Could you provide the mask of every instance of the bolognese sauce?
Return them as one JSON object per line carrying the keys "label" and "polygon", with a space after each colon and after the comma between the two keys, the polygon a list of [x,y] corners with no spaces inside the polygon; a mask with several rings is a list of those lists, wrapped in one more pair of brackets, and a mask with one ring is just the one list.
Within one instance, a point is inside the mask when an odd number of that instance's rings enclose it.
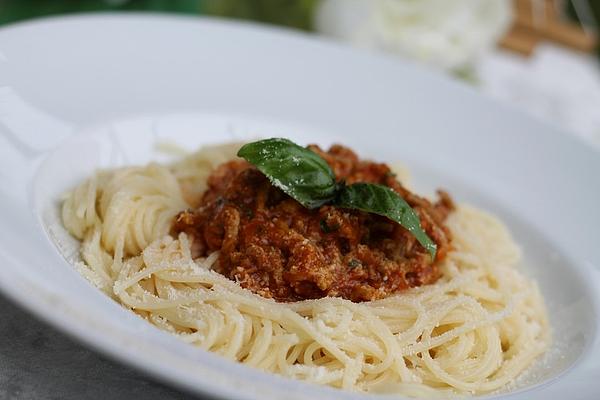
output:
{"label": "bolognese sauce", "polygon": [[438,264],[451,248],[451,234],[443,222],[455,206],[447,193],[438,190],[439,199],[434,203],[412,193],[401,184],[386,164],[362,160],[350,149],[340,145],[333,145],[327,152],[312,144],[309,148],[318,154],[329,164],[337,179],[349,183],[363,182],[383,184],[397,192],[415,210],[426,233],[437,245],[436,259],[432,261],[429,254],[405,228],[387,218],[366,212],[325,205],[315,209],[308,209],[272,185],[260,171],[244,160],[233,160],[218,166],[208,178],[208,188],[202,197],[199,208],[182,212],[176,216],[173,226],[173,233],[184,232],[192,239],[193,257],[205,256],[219,250],[218,262],[213,269],[261,296],[285,302],[334,296],[357,302],[379,299],[412,287],[433,283],[439,276]]}

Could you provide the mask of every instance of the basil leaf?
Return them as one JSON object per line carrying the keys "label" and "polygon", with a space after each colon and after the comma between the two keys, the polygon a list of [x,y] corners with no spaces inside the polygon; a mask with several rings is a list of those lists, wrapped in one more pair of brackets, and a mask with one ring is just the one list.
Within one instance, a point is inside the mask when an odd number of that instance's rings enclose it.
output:
{"label": "basil leaf", "polygon": [[384,185],[364,183],[355,183],[341,189],[334,204],[341,207],[356,209],[384,216],[398,223],[409,231],[430,254],[433,262],[435,258],[437,247],[435,243],[428,237],[421,227],[419,218],[415,212],[403,198],[390,188]]}
{"label": "basil leaf", "polygon": [[283,138],[272,138],[247,144],[241,147],[237,155],[245,159],[259,169],[270,181],[273,185],[281,190],[309,209],[317,208],[335,198],[337,187],[334,173],[324,159],[314,152]]}

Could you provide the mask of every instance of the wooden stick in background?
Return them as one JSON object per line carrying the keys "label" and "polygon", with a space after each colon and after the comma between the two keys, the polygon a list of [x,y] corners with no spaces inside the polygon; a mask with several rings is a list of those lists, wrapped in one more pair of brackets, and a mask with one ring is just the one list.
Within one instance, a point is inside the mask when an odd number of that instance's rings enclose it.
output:
{"label": "wooden stick in background", "polygon": [[563,20],[557,8],[557,2],[553,0],[513,0],[514,19],[513,26],[506,36],[501,40],[500,45],[505,48],[529,56],[534,50],[538,43],[545,40],[554,42],[580,51],[591,52],[598,47],[598,39],[597,35],[587,32],[579,26],[572,22]]}

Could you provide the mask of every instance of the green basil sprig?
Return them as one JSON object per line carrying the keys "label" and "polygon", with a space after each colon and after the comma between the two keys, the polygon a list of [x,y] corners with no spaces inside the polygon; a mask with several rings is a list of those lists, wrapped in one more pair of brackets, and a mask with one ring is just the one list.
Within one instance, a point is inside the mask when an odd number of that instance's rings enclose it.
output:
{"label": "green basil sprig", "polygon": [[339,207],[355,209],[384,216],[398,223],[410,232],[435,260],[437,246],[422,229],[417,215],[404,199],[387,186],[367,183],[357,183],[350,185],[346,185],[342,182],[336,182],[335,175],[325,160],[314,152],[283,138],[272,138],[246,144],[238,151],[238,155],[257,167],[270,181],[274,185],[307,208],[313,209],[328,203]]}
{"label": "green basil sprig", "polygon": [[283,138],[274,138],[246,144],[236,154],[254,165],[269,179],[272,184],[296,200],[307,208],[312,209],[334,200],[337,190],[337,186],[334,173],[324,159],[314,152]]}
{"label": "green basil sprig", "polygon": [[416,213],[405,200],[389,187],[380,184],[360,183],[356,183],[345,187],[340,191],[335,204],[340,207],[357,209],[386,217],[398,223],[409,231],[417,240],[430,254],[434,261],[437,248],[436,244],[431,240],[421,227],[419,218]]}

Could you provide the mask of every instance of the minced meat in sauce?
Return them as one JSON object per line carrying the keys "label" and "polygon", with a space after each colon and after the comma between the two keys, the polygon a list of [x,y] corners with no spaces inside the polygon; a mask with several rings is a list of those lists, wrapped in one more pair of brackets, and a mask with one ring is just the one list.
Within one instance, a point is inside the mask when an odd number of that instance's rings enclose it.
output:
{"label": "minced meat in sauce", "polygon": [[220,251],[215,270],[261,296],[279,301],[293,301],[331,296],[341,297],[357,302],[379,299],[408,288],[433,283],[439,276],[437,265],[451,248],[451,235],[443,221],[454,208],[451,198],[444,192],[438,190],[439,200],[433,203],[412,193],[402,186],[386,164],[360,160],[354,152],[344,146],[334,145],[326,152],[314,145],[308,147],[325,159],[339,180],[344,180],[349,184],[359,182],[378,183],[390,187],[403,197],[419,216],[422,228],[438,246],[436,260],[432,262],[429,254],[406,229],[384,217],[360,211],[325,205],[311,211],[269,183],[267,178],[253,166],[242,160],[226,162],[215,169],[208,179],[208,189],[203,195],[199,209],[181,212],[174,221],[173,233],[185,232],[193,239],[192,249],[194,257],[205,256],[214,251]]}

